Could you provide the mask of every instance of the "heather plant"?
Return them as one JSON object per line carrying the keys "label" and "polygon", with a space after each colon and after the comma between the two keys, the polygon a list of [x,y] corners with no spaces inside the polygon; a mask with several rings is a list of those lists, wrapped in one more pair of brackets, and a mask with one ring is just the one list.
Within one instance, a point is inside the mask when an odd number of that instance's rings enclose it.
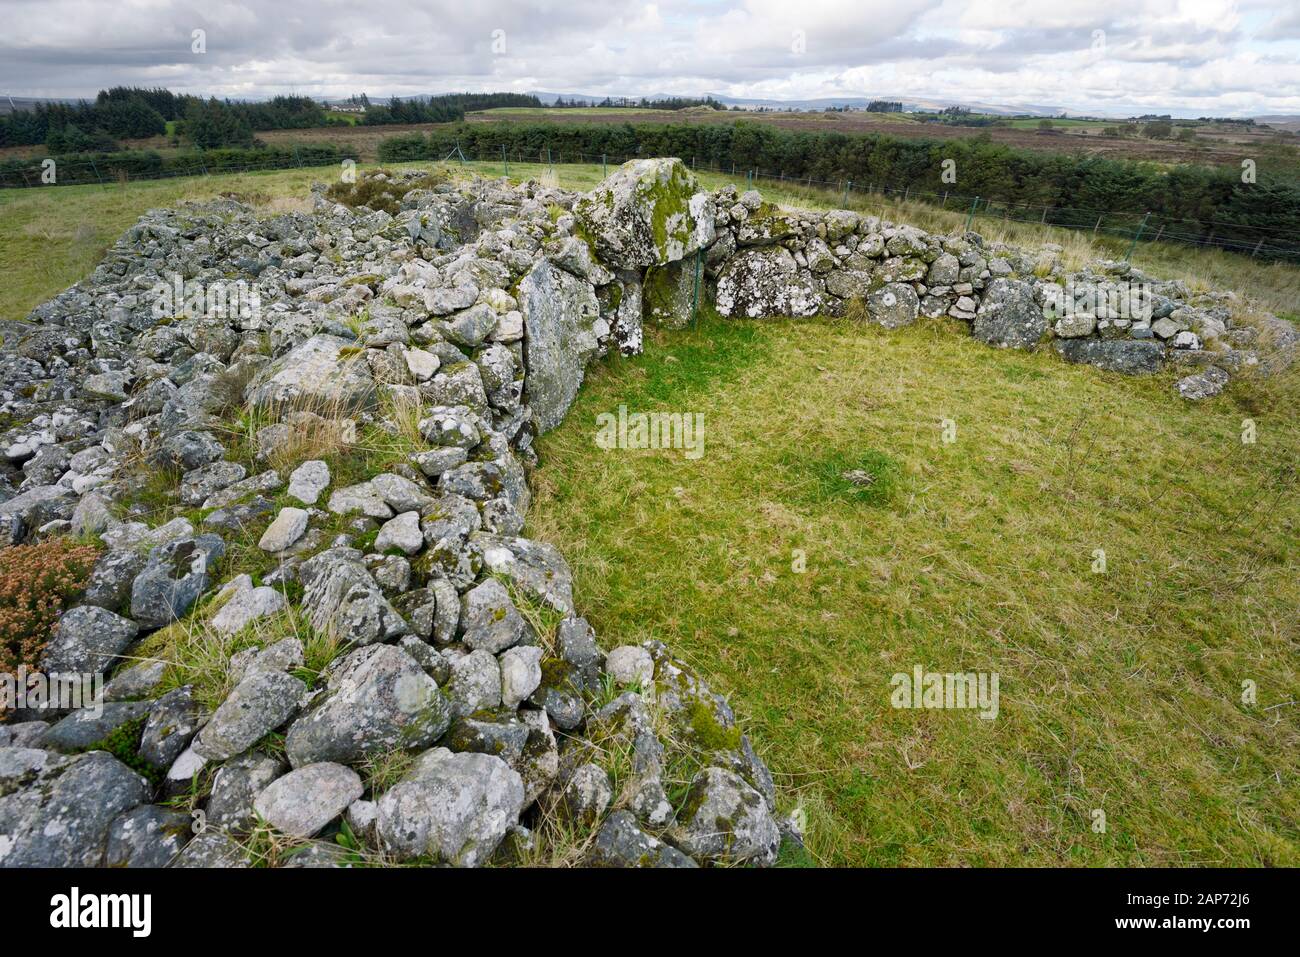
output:
{"label": "heather plant", "polygon": [[395,215],[400,211],[402,198],[415,189],[430,189],[446,181],[449,177],[445,171],[438,170],[416,178],[396,178],[390,170],[377,169],[366,173],[353,182],[339,182],[331,186],[326,194],[329,198],[354,208],[363,206]]}
{"label": "heather plant", "polygon": [[21,665],[33,670],[61,613],[85,588],[99,552],[98,547],[67,538],[57,538],[35,544],[21,545],[0,549],[0,673],[13,673]]}

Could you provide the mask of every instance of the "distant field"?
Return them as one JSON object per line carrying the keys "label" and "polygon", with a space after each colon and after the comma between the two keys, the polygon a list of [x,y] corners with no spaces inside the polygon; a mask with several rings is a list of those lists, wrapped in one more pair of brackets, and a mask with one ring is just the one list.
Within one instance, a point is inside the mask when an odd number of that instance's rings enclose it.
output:
{"label": "distant field", "polygon": [[[1065,127],[1074,128],[1091,128],[1100,129],[1105,127],[1122,125],[1122,121],[1108,120],[1099,120],[1064,118],[1049,118],[1053,128]],[[1005,121],[1010,127],[1018,129],[1038,129],[1044,118],[1024,118],[1022,119],[1010,119]]]}
{"label": "distant field", "polygon": [[[1038,119],[1008,120],[1006,127],[966,127],[923,121],[912,114],[851,112],[758,112],[702,109],[666,110],[591,107],[587,108],[503,108],[467,113],[468,123],[557,123],[731,124],[741,121],[769,124],[785,129],[812,132],[876,133],[912,139],[944,140],[983,137],[1005,146],[1040,152],[1080,154],[1117,159],[1150,161],[1170,165],[1185,163],[1238,166],[1245,157],[1300,172],[1300,137],[1283,131],[1200,125],[1193,142],[1151,139],[1140,135],[1136,127],[1117,121],[1072,119],[1054,120],[1051,131],[1040,131]],[[357,125],[356,114],[330,113],[355,125],[343,127],[262,131],[255,135],[269,146],[284,146],[305,142],[325,142],[356,151],[363,163],[377,161],[379,143],[385,138],[407,132],[428,132],[448,124]],[[168,135],[123,142],[124,148],[173,151]],[[45,156],[44,146],[0,148],[0,159]],[[1105,136],[1102,129],[1116,126],[1130,135]]]}
{"label": "distant field", "polygon": [[1195,163],[1238,166],[1244,157],[1259,159],[1263,151],[1275,151],[1290,167],[1300,163],[1300,139],[1277,131],[1225,129],[1207,124],[1198,129],[1195,143],[1133,136],[1102,136],[1102,129],[1109,126],[1126,127],[1122,121],[1054,120],[1053,132],[1040,132],[1037,119],[1009,121],[1009,127],[966,127],[923,121],[911,114],[852,112],[773,112],[694,110],[685,111],[583,108],[513,108],[469,113],[465,118],[470,123],[511,122],[596,123],[677,123],[728,124],[740,121],[765,123],[792,130],[815,132],[832,130],[850,133],[878,133],[907,138],[941,140],[987,136],[991,141],[1012,147],[1043,152],[1080,153],[1116,159],[1145,160],[1168,164]]}

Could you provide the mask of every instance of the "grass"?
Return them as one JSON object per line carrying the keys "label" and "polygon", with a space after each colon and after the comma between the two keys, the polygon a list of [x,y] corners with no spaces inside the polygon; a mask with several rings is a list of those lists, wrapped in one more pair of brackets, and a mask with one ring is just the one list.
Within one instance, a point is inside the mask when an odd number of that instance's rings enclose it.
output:
{"label": "grass", "polygon": [[[576,572],[576,600],[607,647],[654,637],[665,641],[729,697],[808,823],[810,856],[819,863],[866,865],[1236,865],[1300,863],[1296,697],[1299,582],[1294,544],[1300,513],[1294,465],[1300,445],[1292,409],[1259,417],[1257,444],[1240,442],[1243,414],[1231,396],[1195,407],[1173,397],[1169,378],[1128,379],[1062,363],[1052,355],[990,351],[942,323],[888,333],[843,323],[724,324],[708,319],[693,331],[652,335],[643,358],[608,361],[592,372],[565,424],[542,439],[529,533],[558,545]],[[705,416],[705,456],[692,462],[680,451],[603,451],[595,446],[595,416],[622,403],[632,411],[692,411]],[[894,710],[889,678],[918,664],[932,671],[998,672],[1002,706],[993,722],[966,711]],[[840,478],[851,467],[888,477],[865,489]],[[1258,705],[1241,704],[1244,680],[1258,683]],[[1092,831],[1093,809],[1106,811],[1107,832]],[[945,418],[957,423],[957,441],[941,441]],[[1106,574],[1090,571],[1098,548],[1106,552]]]}

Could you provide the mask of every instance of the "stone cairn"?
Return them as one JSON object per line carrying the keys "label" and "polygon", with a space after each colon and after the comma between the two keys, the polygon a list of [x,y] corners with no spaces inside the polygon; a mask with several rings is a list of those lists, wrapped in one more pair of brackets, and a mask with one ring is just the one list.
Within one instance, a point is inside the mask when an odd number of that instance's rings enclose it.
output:
{"label": "stone cairn", "polygon": [[[1275,370],[1294,357],[1296,334],[1283,322],[1233,323],[1234,296],[1191,294],[1182,283],[1149,281],[1125,263],[1103,262],[1068,277],[1053,246],[1034,256],[969,234],[942,237],[846,211],[786,212],[731,186],[709,194],[677,159],[628,162],[588,195],[508,181],[437,182],[418,172],[369,175],[395,187],[398,214],[335,203],[314,187],[312,212],[259,217],[233,199],[151,211],[121,237],[92,276],[0,330],[0,547],[77,534],[103,543],[81,603],[63,613],[38,665],[46,675],[107,678],[91,707],[10,711],[0,726],[0,866],[187,866],[553,863],[623,866],[768,865],[801,836],[797,816],[777,814],[778,789],[727,703],[656,641],[605,649],[574,604],[570,571],[555,547],[523,537],[535,437],[562,422],[594,357],[641,351],[643,322],[680,328],[703,301],[728,318],[847,315],[890,328],[951,315],[988,345],[1029,349],[1047,341],[1066,359],[1133,374],[1186,365],[1177,390],[1190,399],[1216,394],[1241,369]],[[344,484],[319,457],[273,469],[304,436],[328,435],[358,461],[361,430],[418,436],[404,462]],[[184,515],[153,525],[139,483],[147,472],[176,477],[171,500]],[[181,633],[223,693],[213,701],[195,691],[195,666],[173,658]],[[1125,297],[1140,282],[1148,309],[1132,319]],[[212,292],[236,284],[239,293],[215,304]],[[241,574],[250,553],[271,565]],[[104,747],[128,728],[126,749]]]}

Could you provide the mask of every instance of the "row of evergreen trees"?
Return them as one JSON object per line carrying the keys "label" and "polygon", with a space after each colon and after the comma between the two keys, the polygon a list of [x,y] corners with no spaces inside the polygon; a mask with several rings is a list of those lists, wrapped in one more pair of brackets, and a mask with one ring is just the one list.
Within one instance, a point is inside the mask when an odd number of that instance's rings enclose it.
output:
{"label": "row of evergreen trees", "polygon": [[[204,149],[253,146],[256,131],[317,128],[347,123],[343,118],[331,117],[325,105],[306,96],[278,96],[264,102],[231,101],[177,94],[165,89],[118,87],[100,92],[94,102],[36,104],[35,108],[0,116],[0,147],[45,144],[53,154],[117,150],[118,140],[143,138],[165,134],[169,122],[175,121],[173,132]],[[463,94],[392,100],[386,105],[371,105],[363,93],[360,101],[367,107],[362,122],[368,125],[453,122],[463,120],[467,111],[506,107],[542,107],[535,96],[511,93]]]}
{"label": "row of evergreen trees", "polygon": [[[1134,226],[1149,211],[1148,238],[1159,231],[1165,239],[1218,244],[1266,255],[1296,248],[1300,230],[1300,183],[1284,172],[1273,175],[1261,165],[1258,182],[1246,184],[1236,168],[1160,164],[1021,150],[992,142],[985,136],[939,140],[903,139],[880,134],[792,131],[761,123],[740,121],[733,124],[464,124],[437,129],[425,137],[417,133],[386,139],[378,151],[382,161],[440,159],[458,144],[469,157],[492,160],[503,154],[543,162],[548,154],[557,161],[598,160],[603,154],[613,162],[638,156],[676,156],[702,167],[758,171],[766,175],[844,186],[851,181],[855,190],[887,188],[941,196],[980,198],[984,206],[995,203],[1011,217],[1092,228],[1099,214],[1127,213]],[[945,167],[955,171],[956,182],[943,181]]]}
{"label": "row of evergreen trees", "polygon": [[136,139],[166,134],[168,122],[175,121],[174,132],[205,148],[252,145],[254,132],[274,129],[323,127],[328,124],[325,108],[308,97],[279,96],[265,102],[239,102],[175,94],[168,90],[119,87],[100,92],[94,102],[36,104],[33,109],[0,116],[0,146],[46,144],[51,153],[114,150],[119,139]]}
{"label": "row of evergreen trees", "polygon": [[552,108],[631,108],[674,111],[691,108],[706,107],[716,110],[726,110],[725,105],[711,96],[702,98],[682,97],[648,98],[606,97],[598,102],[594,100],[575,97],[565,100],[561,95],[551,104]]}

